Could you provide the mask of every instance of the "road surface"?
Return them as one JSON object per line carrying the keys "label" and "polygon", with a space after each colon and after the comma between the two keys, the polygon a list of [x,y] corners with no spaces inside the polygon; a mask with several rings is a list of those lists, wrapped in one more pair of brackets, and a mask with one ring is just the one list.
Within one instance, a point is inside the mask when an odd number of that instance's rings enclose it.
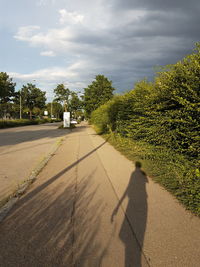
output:
{"label": "road surface", "polygon": [[57,142],[61,137],[67,135],[62,129],[58,129],[59,123],[54,124],[50,123],[47,124],[28,126],[5,129],[0,129],[0,201],[10,195],[14,191],[15,191],[19,184],[25,180],[28,179],[31,173],[57,144]]}
{"label": "road surface", "polygon": [[198,267],[200,260],[200,220],[189,213],[167,192],[154,182],[140,169],[134,167],[133,163],[124,157],[100,137],[96,135],[92,129],[86,125],[81,125],[67,135],[65,140],[45,167],[27,193],[19,200],[0,225],[0,266],[11,266],[20,267],[24,266],[51,267],[62,266],[69,267],[73,266],[90,267],[144,267],[148,266],[193,267]]}

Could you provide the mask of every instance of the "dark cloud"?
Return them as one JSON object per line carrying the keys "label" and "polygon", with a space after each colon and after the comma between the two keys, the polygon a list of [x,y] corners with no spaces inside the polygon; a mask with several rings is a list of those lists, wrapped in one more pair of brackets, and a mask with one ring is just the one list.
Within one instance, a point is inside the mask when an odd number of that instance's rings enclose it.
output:
{"label": "dark cloud", "polygon": [[193,9],[200,8],[200,2],[197,0],[189,0],[191,1],[183,0],[164,0],[166,1],[160,0],[115,0],[117,1],[113,1],[116,8],[125,9],[137,9],[156,10],[165,10],[174,9],[181,10],[179,9],[188,10]]}
{"label": "dark cloud", "polygon": [[[105,66],[108,61],[112,61],[113,65],[118,66],[109,71],[105,69],[112,79],[117,87],[121,90],[131,88],[136,81],[146,77],[152,80],[154,75],[154,70],[155,66],[161,66],[169,64],[174,64],[188,54],[192,53],[192,50],[195,46],[195,42],[200,41],[200,30],[199,32],[200,18],[199,14],[200,8],[200,2],[195,0],[190,1],[178,0],[174,1],[144,0],[131,0],[121,1],[117,0],[112,2],[112,13],[114,18],[118,18],[118,21],[109,27],[109,38],[104,41],[104,45],[112,46],[112,51],[104,61]],[[95,45],[101,46],[101,42]],[[137,10],[139,15],[137,17]]]}
{"label": "dark cloud", "polygon": [[[89,84],[97,74],[103,74],[113,81],[114,86],[120,91],[133,88],[134,83],[146,77],[150,80],[153,80],[155,67],[169,64],[173,64],[182,59],[185,55],[190,54],[195,46],[195,42],[200,41],[200,0],[194,0],[110,0],[86,1],[76,0],[72,1],[70,11],[64,4],[65,0],[54,1],[56,4],[56,10],[66,8],[66,11],[77,12],[84,15],[83,23],[71,24],[68,20],[66,24],[58,24],[53,27],[51,26],[46,32],[52,33],[45,38],[46,35],[41,33],[32,38],[33,44],[38,47],[44,45],[47,51],[53,50],[59,57],[54,58],[54,60],[59,59],[59,64],[66,67],[66,61],[70,59],[69,66],[80,62],[80,67],[75,66],[72,70],[76,75],[71,78],[76,86],[77,80],[81,83]],[[42,36],[45,39],[42,45],[39,39]],[[66,38],[63,36],[66,31]],[[57,34],[54,33],[58,30]]]}

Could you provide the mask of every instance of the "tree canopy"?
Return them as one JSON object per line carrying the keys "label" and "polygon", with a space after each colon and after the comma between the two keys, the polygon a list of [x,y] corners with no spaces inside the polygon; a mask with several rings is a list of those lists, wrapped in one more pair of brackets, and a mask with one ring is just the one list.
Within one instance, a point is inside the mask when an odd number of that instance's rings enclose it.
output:
{"label": "tree canopy", "polygon": [[9,102],[14,95],[15,91],[15,86],[16,84],[12,82],[12,78],[10,78],[8,74],[5,72],[0,72],[0,103],[3,104]]}
{"label": "tree canopy", "polygon": [[15,94],[15,86],[16,84],[12,82],[12,78],[10,78],[8,74],[5,72],[0,72],[0,117],[4,117],[12,109],[12,105],[11,103]]}
{"label": "tree canopy", "polygon": [[56,88],[54,90],[55,96],[55,100],[62,104],[64,108],[64,109],[66,112],[69,104],[69,102],[70,91],[67,87],[66,89],[64,84],[58,84]]}
{"label": "tree canopy", "polygon": [[23,107],[29,108],[28,109],[30,113],[30,119],[32,119],[32,115],[34,108],[38,108],[41,109],[45,107],[45,103],[46,99],[45,94],[47,93],[42,91],[34,85],[30,83],[27,83],[29,84],[23,86],[21,90],[21,94]]}
{"label": "tree canopy", "polygon": [[63,109],[62,105],[54,100],[53,102],[47,104],[46,108],[47,108],[48,113],[56,117],[57,119],[62,118],[63,110]]}
{"label": "tree canopy", "polygon": [[95,78],[95,79],[88,87],[84,89],[85,93],[84,94],[84,106],[86,114],[86,117],[90,117],[92,111],[96,110],[97,108],[105,103],[113,97],[113,91],[115,90],[112,86],[112,81],[108,80],[104,75],[97,75]]}

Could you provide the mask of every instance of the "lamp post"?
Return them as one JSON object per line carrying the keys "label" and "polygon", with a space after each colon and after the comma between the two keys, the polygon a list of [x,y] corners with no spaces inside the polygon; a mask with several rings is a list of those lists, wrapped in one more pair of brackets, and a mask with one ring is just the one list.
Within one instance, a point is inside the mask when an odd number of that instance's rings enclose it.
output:
{"label": "lamp post", "polygon": [[51,120],[53,116],[53,101],[51,101]]}
{"label": "lamp post", "polygon": [[20,91],[20,119],[22,119],[22,102],[21,93],[21,89]]}

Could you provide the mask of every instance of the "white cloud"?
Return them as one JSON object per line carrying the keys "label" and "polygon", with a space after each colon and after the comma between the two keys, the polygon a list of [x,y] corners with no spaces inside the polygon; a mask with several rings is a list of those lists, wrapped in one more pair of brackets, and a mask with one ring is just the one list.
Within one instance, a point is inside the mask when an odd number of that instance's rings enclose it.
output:
{"label": "white cloud", "polygon": [[38,0],[36,3],[37,6],[46,6],[48,4],[54,4],[55,2],[55,0]]}
{"label": "white cloud", "polygon": [[39,26],[24,26],[26,27],[21,27],[19,28],[17,34],[13,37],[19,40],[28,42],[29,43],[34,46],[59,47],[65,46],[68,40],[70,41],[74,36],[73,30],[72,32],[69,27],[67,27],[56,29],[50,29],[45,33],[41,31],[36,33],[40,28]]}
{"label": "white cloud", "polygon": [[28,81],[34,80],[39,81],[54,81],[59,80],[66,79],[66,77],[71,78],[76,76],[77,75],[75,71],[73,71],[73,65],[67,68],[57,67],[41,69],[36,71],[32,73],[26,74],[22,74],[14,72],[9,73],[10,76],[16,79],[18,79]]}
{"label": "white cloud", "polygon": [[33,83],[42,90],[47,92],[47,98],[49,99],[53,97],[53,90],[59,83],[63,83],[69,88],[74,91],[79,90],[87,86],[87,82],[84,82],[84,80],[80,80],[79,74],[80,70],[84,70],[86,66],[86,62],[79,61],[79,62],[72,63],[70,66],[66,67],[57,67],[47,68],[41,69],[31,73],[24,74],[16,72],[8,72],[8,75],[14,79],[18,86],[21,86],[28,83]]}
{"label": "white cloud", "polygon": [[61,9],[60,11],[59,9],[60,17],[60,24],[71,24],[71,23],[73,24],[82,23],[84,19],[84,16],[83,15],[76,12],[69,12],[65,9]]}
{"label": "white cloud", "polygon": [[19,28],[17,34],[13,37],[15,38],[22,41],[29,41],[29,39],[33,36],[36,31],[40,30],[40,26],[34,25],[31,25],[27,26],[23,26]]}
{"label": "white cloud", "polygon": [[52,51],[44,51],[40,53],[41,56],[54,57],[57,55]]}

